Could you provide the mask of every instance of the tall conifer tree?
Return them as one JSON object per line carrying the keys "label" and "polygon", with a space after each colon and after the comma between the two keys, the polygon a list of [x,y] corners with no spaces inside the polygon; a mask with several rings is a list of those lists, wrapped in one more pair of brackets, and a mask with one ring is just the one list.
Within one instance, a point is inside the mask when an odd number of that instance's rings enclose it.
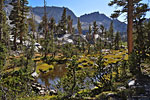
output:
{"label": "tall conifer tree", "polygon": [[95,37],[96,34],[98,34],[98,27],[96,26],[98,26],[95,20],[93,23],[93,36],[94,42],[96,42]]}
{"label": "tall conifer tree", "polygon": [[78,22],[77,26],[79,34],[82,34],[82,29],[81,25],[80,18],[78,18]]}
{"label": "tall conifer tree", "polygon": [[27,20],[27,15],[29,11],[29,7],[26,5],[28,5],[28,1],[26,0],[20,0],[20,5],[21,5],[20,9],[21,15],[20,30],[20,34],[19,35],[20,39],[20,43],[21,45],[23,41],[23,37],[26,36],[24,35],[28,33],[28,29]]}
{"label": "tall conifer tree", "polygon": [[58,27],[60,27],[60,34],[66,34],[67,26],[67,21],[66,12],[66,8],[64,8],[63,13],[61,17],[61,19],[59,23]]}
{"label": "tall conifer tree", "polygon": [[[39,36],[35,37],[36,30],[35,17],[33,13],[32,8],[31,9],[31,18],[28,19],[28,23],[31,28],[30,32],[31,30],[32,32],[32,36],[35,40],[36,37],[38,39],[37,37]],[[38,35],[37,33],[36,35]]]}
{"label": "tall conifer tree", "polygon": [[17,0],[17,2],[13,2],[12,4],[14,7],[12,11],[11,12],[10,17],[9,15],[10,20],[13,20],[11,21],[13,22],[9,23],[13,25],[12,31],[13,36],[14,34],[14,41],[13,42],[14,46],[14,50],[17,50],[17,45],[16,41],[20,31],[20,27],[21,17],[21,9],[20,0]]}
{"label": "tall conifer tree", "polygon": [[115,38],[114,43],[115,41],[115,49],[118,50],[119,48],[119,43],[121,39],[120,32],[117,32]]}
{"label": "tall conifer tree", "polygon": [[93,23],[93,33],[94,35],[98,33],[98,27],[96,26],[98,26],[95,20]]}
{"label": "tall conifer tree", "polygon": [[89,34],[91,34],[92,33],[91,24],[89,26]]}
{"label": "tall conifer tree", "polygon": [[48,24],[50,31],[54,33],[56,30],[56,23],[54,18],[52,18],[54,17],[50,18],[50,22]]}
{"label": "tall conifer tree", "polygon": [[[120,10],[116,10],[114,14],[113,13],[111,17],[114,18],[118,17],[120,14],[127,12],[128,25],[127,28],[128,44],[128,49],[129,55],[132,51],[133,47],[132,32],[133,34],[133,0],[113,0],[109,3],[109,7],[110,6],[117,4],[116,5],[121,7],[124,9]],[[134,0],[134,3],[138,1],[136,0]],[[139,3],[141,0],[138,0]]]}
{"label": "tall conifer tree", "polygon": [[9,30],[8,29],[9,27],[7,23],[7,19],[6,14],[4,10],[4,0],[1,0],[0,3],[0,41],[1,43],[3,39],[3,41],[8,47],[9,41]]}
{"label": "tall conifer tree", "polygon": [[67,18],[67,22],[68,26],[67,24],[68,27],[67,28],[69,33],[72,34],[73,33],[72,30],[73,32],[72,28],[73,20],[72,21],[71,16],[68,16]]}
{"label": "tall conifer tree", "polygon": [[105,27],[102,25],[100,25],[101,35],[103,36],[104,35]]}
{"label": "tall conifer tree", "polygon": [[[118,11],[118,9],[113,12],[115,13],[111,15],[112,18],[116,18],[122,14],[123,13],[127,13],[127,17],[128,23],[127,29],[128,43],[128,49],[129,55],[132,51],[133,47],[133,40],[132,36],[133,30],[133,22],[138,16],[139,18],[139,13],[143,13],[148,11],[149,9],[147,8],[147,4],[142,3],[142,0],[111,0],[109,4],[109,6],[111,6],[115,5],[123,8],[121,10],[119,9]],[[139,4],[140,6],[140,7],[138,6]]]}
{"label": "tall conifer tree", "polygon": [[111,21],[109,29],[109,38],[111,42],[110,45],[110,49],[112,49],[114,40],[114,32],[113,25],[113,21]]}

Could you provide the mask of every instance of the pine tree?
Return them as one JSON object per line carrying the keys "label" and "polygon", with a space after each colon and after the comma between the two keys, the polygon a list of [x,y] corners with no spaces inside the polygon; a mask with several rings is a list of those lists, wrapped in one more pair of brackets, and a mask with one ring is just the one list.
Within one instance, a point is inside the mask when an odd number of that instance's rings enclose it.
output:
{"label": "pine tree", "polygon": [[[35,17],[32,10],[31,11],[31,18],[28,19],[28,23],[31,28],[30,32],[31,30],[32,32],[33,37],[32,35],[33,39],[35,39],[36,26],[35,21]],[[31,9],[32,9],[32,8],[31,7]],[[38,35],[38,34],[37,33],[37,35]],[[38,41],[38,38],[37,39]]]}
{"label": "pine tree", "polygon": [[[112,18],[116,18],[122,14],[123,13],[127,13],[128,25],[127,29],[128,43],[128,49],[129,55],[132,51],[133,47],[133,42],[132,44],[133,40],[132,36],[133,30],[133,20],[135,20],[138,16],[139,18],[139,12],[140,14],[148,11],[149,9],[146,7],[144,7],[148,5],[140,2],[143,0],[112,0],[111,2],[110,0],[109,6],[111,6],[115,5],[123,8],[121,9],[123,10],[118,10],[118,9],[114,11],[115,13],[111,15]],[[138,6],[139,4],[140,6],[140,7]]]}
{"label": "pine tree", "polygon": [[91,28],[91,24],[89,24],[89,31],[86,35],[86,37],[89,42],[87,43],[88,49],[88,55],[90,52],[90,48],[91,44],[90,46],[91,37],[92,29]]}
{"label": "pine tree", "polygon": [[50,47],[50,51],[48,51],[52,53],[52,60],[54,58],[56,53],[54,41],[54,34],[56,30],[56,26],[55,19],[53,17],[50,19],[50,23],[48,23],[50,31],[50,41],[49,39],[50,45],[49,43]]}
{"label": "pine tree", "polygon": [[91,24],[89,24],[89,34],[91,34],[92,33]]}
{"label": "pine tree", "polygon": [[104,47],[107,47],[108,45],[108,37],[109,35],[107,29],[105,27],[104,36]]}
{"label": "pine tree", "polygon": [[115,49],[118,50],[119,48],[119,43],[121,39],[120,34],[120,32],[117,32],[115,38],[114,43],[115,41]]}
{"label": "pine tree", "polygon": [[49,38],[50,40],[49,36],[48,32],[49,34],[48,25],[47,13],[46,8],[46,1],[44,0],[44,11],[43,22],[44,26],[43,27],[44,30],[43,31],[45,36],[44,45],[44,57],[46,60],[47,62],[47,57],[49,45]]}
{"label": "pine tree", "polygon": [[112,43],[113,41],[114,33],[113,35],[114,31],[113,26],[113,21],[111,21],[109,31],[110,38]]}
{"label": "pine tree", "polygon": [[149,21],[147,22],[146,22],[144,26],[145,26],[144,29],[145,31],[146,29],[147,37],[147,46],[149,49],[150,45],[150,29],[149,31],[150,27],[150,21]]}
{"label": "pine tree", "polygon": [[26,36],[24,35],[28,33],[28,29],[27,20],[27,16],[29,11],[29,7],[26,5],[28,5],[28,1],[26,0],[20,0],[20,4],[21,8],[20,6],[21,17],[20,28],[20,35],[19,33],[20,37],[20,43],[21,45],[23,41],[23,37]]}
{"label": "pine tree", "polygon": [[96,21],[94,21],[93,24],[93,29],[92,27],[93,32],[93,36],[94,42],[96,42],[95,37],[96,34],[98,34],[98,26],[97,28],[98,24],[97,26]]}
{"label": "pine tree", "polygon": [[97,26],[96,21],[94,21],[93,24],[93,33],[94,35],[98,33],[98,27],[97,29],[98,24]]}
{"label": "pine tree", "polygon": [[63,13],[61,17],[61,19],[58,25],[59,28],[60,26],[60,34],[66,34],[67,26],[67,21],[66,12],[66,8],[64,8]]}
{"label": "pine tree", "polygon": [[104,35],[105,27],[102,25],[100,25],[101,35],[102,37]]}
{"label": "pine tree", "polygon": [[50,31],[51,31],[55,32],[56,30],[56,23],[54,18],[52,18],[54,17],[50,18],[50,22],[48,24]]}
{"label": "pine tree", "polygon": [[111,42],[110,45],[110,49],[112,49],[113,45],[114,37],[113,33],[114,33],[113,25],[113,21],[111,21],[109,31],[109,38]]}
{"label": "pine tree", "polygon": [[14,7],[12,11],[11,12],[10,16],[9,17],[11,21],[12,19],[12,22],[10,24],[14,25],[12,29],[12,33],[14,36],[14,41],[13,42],[14,46],[14,50],[17,50],[17,45],[16,41],[20,31],[20,27],[21,17],[21,9],[20,0],[17,0],[17,2],[13,2],[12,4]]}
{"label": "pine tree", "polygon": [[133,36],[132,38],[133,30],[133,8],[134,10],[133,6],[134,8],[133,4],[133,0],[128,0],[128,22],[127,31],[128,35],[127,33],[128,39],[128,50],[129,54],[132,53],[133,47]]}
{"label": "pine tree", "polygon": [[[112,18],[116,18],[121,14],[127,12],[128,12],[128,16],[127,14],[128,18],[127,16],[128,22],[127,32],[128,40],[128,49],[129,55],[132,51],[133,47],[133,42],[132,44],[133,41],[132,40],[133,26],[133,0],[114,0],[110,2],[109,5],[110,6],[117,4],[115,5],[119,6],[123,8],[122,10],[118,10],[114,11],[115,13],[111,15]],[[134,0],[135,3],[137,0]],[[140,0],[137,2],[142,1]]]}
{"label": "pine tree", "polygon": [[46,1],[44,0],[44,14],[43,19],[44,27],[43,25],[44,29],[43,31],[45,36],[45,41],[48,37],[48,23],[47,14],[46,5]]}
{"label": "pine tree", "polygon": [[129,57],[129,66],[130,72],[134,75],[140,75],[141,73],[141,59],[137,51],[134,50]]}
{"label": "pine tree", "polygon": [[[61,78],[59,82],[58,83],[57,87],[60,94],[58,97],[58,99],[63,100],[65,100],[69,98],[70,99],[74,99],[71,97],[75,94],[80,93],[78,92],[82,89],[85,89],[84,83],[85,83],[84,81],[86,78],[87,77],[86,72],[81,70],[80,72],[78,69],[78,62],[77,64],[78,57],[74,56],[73,55],[71,59],[73,59],[69,62],[67,72],[66,71],[65,77]],[[80,95],[81,94],[77,95],[82,98],[83,96],[81,93],[82,97],[78,95]]]}
{"label": "pine tree", "polygon": [[136,12],[135,13],[137,17],[135,18],[134,23],[135,32],[137,36],[135,43],[137,51],[141,52],[140,55],[141,60],[144,59],[145,59],[146,55],[146,51],[148,50],[146,50],[148,46],[147,44],[147,40],[146,40],[148,36],[146,33],[147,33],[146,30],[145,28],[144,30],[144,23],[146,20],[145,16],[146,14],[147,8],[148,10],[148,5],[146,4],[137,4],[136,7]]}
{"label": "pine tree", "polygon": [[4,42],[7,47],[9,47],[9,26],[8,26],[6,14],[3,8],[4,8],[4,4],[2,3],[5,1],[1,0],[0,3],[0,42]]}
{"label": "pine tree", "polygon": [[[96,66],[92,80],[93,85],[99,87],[97,88],[102,89],[102,87],[106,87],[111,88],[111,80],[108,79],[103,76],[110,74],[108,73],[108,69],[106,68],[105,67],[104,63],[105,63],[104,59],[101,53],[100,56],[99,56],[97,61],[96,62],[97,66]],[[98,84],[101,83],[101,86]],[[98,81],[93,81],[96,80]]]}
{"label": "pine tree", "polygon": [[44,38],[45,39],[41,41],[42,47],[43,47],[44,61],[45,59],[47,63],[47,58],[49,46],[50,40],[49,42],[50,38],[50,32],[48,22],[47,13],[46,9],[47,11],[46,6],[46,1],[44,0],[44,17],[43,15],[42,20],[38,27],[38,31],[42,33],[43,33]]}
{"label": "pine tree", "polygon": [[6,46],[0,42],[0,73],[1,75],[1,70],[3,67],[5,63],[7,51]]}
{"label": "pine tree", "polygon": [[80,18],[78,18],[78,22],[77,26],[79,34],[82,34],[82,30],[81,25]]}
{"label": "pine tree", "polygon": [[7,18],[5,12],[2,13],[4,13],[3,16],[4,14],[3,19],[3,28],[2,26],[3,30],[2,28],[3,33],[2,38],[8,50],[9,49],[10,49],[9,45],[10,46],[9,42],[10,44],[10,35],[9,37],[10,31],[9,30],[10,28],[7,22]]}
{"label": "pine tree", "polygon": [[67,22],[68,26],[67,24],[68,27],[67,28],[69,33],[72,34],[73,32],[72,26],[73,22],[73,19],[72,21],[71,16],[68,16],[67,18]]}

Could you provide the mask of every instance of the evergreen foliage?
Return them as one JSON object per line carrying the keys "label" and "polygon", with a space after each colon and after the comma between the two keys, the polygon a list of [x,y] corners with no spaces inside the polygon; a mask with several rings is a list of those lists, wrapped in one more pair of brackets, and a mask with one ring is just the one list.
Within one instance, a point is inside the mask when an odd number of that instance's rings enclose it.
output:
{"label": "evergreen foliage", "polygon": [[105,27],[102,25],[100,25],[101,35],[102,37],[104,35]]}
{"label": "evergreen foliage", "polygon": [[13,7],[14,6],[13,10],[12,10],[10,15],[9,18],[9,19],[13,22],[9,23],[13,25],[12,32],[13,36],[14,34],[14,41],[13,42],[14,46],[14,50],[17,50],[17,43],[16,42],[18,37],[20,33],[20,29],[21,15],[21,9],[20,0],[17,0],[17,2],[12,2]]}
{"label": "evergreen foliage", "polygon": [[91,24],[89,24],[89,35],[92,33]]}
{"label": "evergreen foliage", "polygon": [[67,26],[68,33],[72,34],[73,32],[72,26],[73,24],[73,19],[72,21],[71,16],[68,16],[67,19],[67,24],[68,28]]}
{"label": "evergreen foliage", "polygon": [[114,40],[115,44],[115,49],[118,50],[119,48],[119,44],[121,40],[120,32],[117,32]]}
{"label": "evergreen foliage", "polygon": [[27,95],[29,96],[31,96],[35,93],[31,91],[33,90],[32,89],[31,84],[28,84],[32,82],[30,81],[34,81],[33,80],[28,72],[26,72],[22,69],[18,70],[20,71],[15,71],[10,73],[4,74],[2,74],[0,84],[0,99],[3,100],[13,100],[20,99],[27,96]]}
{"label": "evergreen foliage", "polygon": [[96,21],[94,21],[93,24],[93,29],[92,27],[93,33],[94,44],[96,42],[95,37],[96,34],[98,34],[98,26],[97,28],[98,24],[97,26]]}
{"label": "evergreen foliage", "polygon": [[136,50],[130,55],[129,60],[129,64],[130,72],[134,75],[141,75],[141,59],[139,54],[141,53],[139,52],[136,51]]}
{"label": "evergreen foliage", "polygon": [[0,42],[0,74],[1,72],[3,67],[5,66],[7,54],[7,50],[5,45]]}
{"label": "evergreen foliage", "polygon": [[79,17],[78,20],[77,26],[79,34],[82,34],[82,29],[80,19]]}
{"label": "evergreen foliage", "polygon": [[21,17],[21,21],[19,27],[20,25],[20,33],[19,31],[20,35],[19,33],[20,40],[20,44],[24,43],[23,42],[23,37],[25,37],[28,32],[28,27],[27,20],[27,16],[29,11],[29,7],[26,5],[28,5],[28,1],[26,0],[20,0],[20,4],[21,8],[20,6]]}
{"label": "evergreen foliage", "polygon": [[[45,78],[49,76],[55,77],[55,70],[56,73],[65,68],[66,72],[64,70],[64,76],[56,76],[58,80],[54,88],[58,90],[54,97],[58,97],[57,99],[63,100],[68,99],[98,99],[102,97],[102,99],[108,98],[112,95],[120,98],[125,97],[125,99],[129,99],[129,93],[125,95],[124,91],[132,90],[129,85],[127,87],[128,81],[132,78],[138,78],[135,76],[140,76],[141,78],[146,69],[142,72],[143,68],[142,65],[147,64],[150,60],[150,20],[148,23],[145,19],[145,16],[148,9],[148,5],[140,2],[143,0],[133,0],[132,6],[134,7],[132,16],[134,20],[134,49],[128,58],[126,47],[124,49],[120,49],[120,44],[121,40],[120,31],[115,34],[114,30],[113,21],[111,22],[108,30],[102,25],[98,26],[95,20],[92,26],[90,25],[85,38],[82,34],[82,26],[79,17],[77,23],[77,29],[79,34],[75,35],[75,28],[73,28],[73,20],[70,16],[66,16],[67,10],[65,7],[58,25],[53,17],[48,18],[46,8],[46,1],[44,0],[44,15],[41,22],[38,27],[39,34],[44,37],[39,37],[37,32],[37,38],[35,37],[36,29],[36,25],[34,16],[32,11],[32,17],[28,19],[27,18],[29,11],[28,0],[12,0],[13,9],[9,17],[11,21],[11,31],[7,23],[7,19],[6,14],[4,10],[4,0],[1,0],[0,3],[0,99],[5,100],[10,99],[15,100],[26,99],[29,95],[33,99],[31,96],[40,96],[40,94],[35,95],[34,91],[36,91],[32,88],[34,81],[30,74],[34,71],[38,73],[37,74],[41,73],[41,76]],[[115,11],[115,14],[112,14],[111,18],[115,18],[124,13],[129,11],[129,0],[111,0],[109,6],[116,5],[123,8]],[[10,48],[10,31],[13,35],[13,49]],[[48,83],[49,87],[49,79],[47,78],[44,84]],[[69,41],[70,37],[73,41],[73,43]],[[27,34],[32,31],[33,34]],[[20,39],[20,45],[17,44]],[[6,54],[9,52],[9,55]]]}
{"label": "evergreen foliage", "polygon": [[92,81],[94,85],[95,86],[99,88],[99,89],[103,89],[103,86],[105,91],[105,87],[109,87],[110,88],[109,86],[111,86],[111,82],[108,78],[104,77],[107,76],[109,74],[109,70],[112,70],[110,69],[105,68],[106,66],[105,67],[104,62],[105,62],[102,55],[101,54],[98,58],[97,63],[96,61],[97,66],[96,66],[94,75],[92,79]]}
{"label": "evergreen foliage", "polygon": [[3,25],[2,22],[3,24],[3,15],[4,13],[3,8],[4,4],[3,6],[4,1],[2,0],[0,2],[0,42],[2,38],[2,33],[3,33],[2,29]]}
{"label": "evergreen foliage", "polygon": [[59,87],[60,91],[59,89],[59,99],[71,99],[74,94],[78,92],[79,92],[80,89],[84,89],[85,88],[83,84],[85,84],[84,81],[84,80],[86,77],[86,73],[82,71],[78,71],[78,62],[77,64],[78,57],[74,56],[73,55],[71,61],[68,66],[68,70],[65,76],[65,77],[62,78],[59,83],[57,87]]}
{"label": "evergreen foliage", "polygon": [[6,14],[4,10],[4,0],[1,0],[0,3],[0,42],[4,42],[8,47],[9,43],[9,27],[7,23],[7,19]]}
{"label": "evergreen foliage", "polygon": [[48,24],[50,31],[50,32],[55,33],[56,31],[56,23],[54,18],[52,18],[54,17],[50,18],[50,22]]}
{"label": "evergreen foliage", "polygon": [[30,28],[31,33],[32,32],[34,40],[36,38],[37,39],[37,43],[38,41],[38,33],[37,35],[36,33],[37,37],[35,37],[36,30],[37,28],[36,29],[35,16],[34,17],[33,12],[31,12],[32,17],[28,19],[28,23]]}
{"label": "evergreen foliage", "polygon": [[97,26],[96,21],[94,21],[93,24],[93,35],[97,34],[98,32],[98,27],[97,29],[98,24]]}
{"label": "evergreen foliage", "polygon": [[67,26],[67,19],[66,12],[66,8],[64,8],[63,13],[61,17],[61,19],[58,25],[59,28],[60,26],[60,34],[66,34]]}
{"label": "evergreen foliage", "polygon": [[114,34],[113,21],[111,21],[109,29],[109,38],[111,42],[110,45],[110,49],[114,48],[113,47],[114,41]]}

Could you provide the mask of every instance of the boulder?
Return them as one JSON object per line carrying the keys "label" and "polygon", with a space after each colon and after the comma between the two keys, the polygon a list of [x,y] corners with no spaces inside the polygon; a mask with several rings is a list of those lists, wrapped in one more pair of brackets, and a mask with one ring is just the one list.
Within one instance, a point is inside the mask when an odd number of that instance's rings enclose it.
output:
{"label": "boulder", "polygon": [[52,89],[53,90],[50,90],[49,94],[50,96],[55,95],[57,95],[57,91]]}
{"label": "boulder", "polygon": [[127,89],[125,88],[127,87],[122,86],[121,86],[116,89],[120,91]]}
{"label": "boulder", "polygon": [[130,87],[135,85],[136,81],[134,80],[132,80],[128,82],[128,86]]}
{"label": "boulder", "polygon": [[39,76],[36,71],[30,75],[32,75],[32,77],[38,77]]}

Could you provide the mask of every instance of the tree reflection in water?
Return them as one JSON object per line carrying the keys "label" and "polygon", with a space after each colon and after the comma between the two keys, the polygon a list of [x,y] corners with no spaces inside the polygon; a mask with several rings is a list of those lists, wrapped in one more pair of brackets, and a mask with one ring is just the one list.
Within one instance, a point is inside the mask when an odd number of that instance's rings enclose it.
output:
{"label": "tree reflection in water", "polygon": [[66,66],[66,64],[58,64],[60,65],[56,65],[54,68],[54,70],[50,71],[49,72],[45,74],[42,74],[35,80],[42,85],[45,85],[48,89],[49,87],[52,88],[54,87],[52,85],[56,84],[59,79],[64,75],[65,75],[66,71],[67,71]]}

